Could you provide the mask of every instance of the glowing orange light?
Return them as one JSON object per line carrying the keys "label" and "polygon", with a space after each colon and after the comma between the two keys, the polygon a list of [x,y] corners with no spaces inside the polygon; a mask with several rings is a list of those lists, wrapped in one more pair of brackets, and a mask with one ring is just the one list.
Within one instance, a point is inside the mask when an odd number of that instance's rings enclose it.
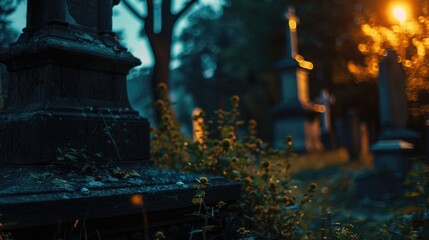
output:
{"label": "glowing orange light", "polygon": [[393,10],[393,14],[396,19],[401,22],[404,22],[406,19],[407,15],[405,9],[402,7],[395,7]]}
{"label": "glowing orange light", "polygon": [[292,32],[296,31],[297,25],[296,21],[292,19],[290,19],[289,22],[289,27]]}
{"label": "glowing orange light", "polygon": [[143,206],[144,202],[143,197],[141,194],[135,194],[133,195],[132,195],[130,199],[131,203],[135,206]]}

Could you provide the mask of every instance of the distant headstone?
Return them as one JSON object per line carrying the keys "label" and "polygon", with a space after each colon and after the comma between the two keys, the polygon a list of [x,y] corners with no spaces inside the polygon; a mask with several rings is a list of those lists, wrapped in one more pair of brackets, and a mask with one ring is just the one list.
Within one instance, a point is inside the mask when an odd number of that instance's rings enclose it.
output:
{"label": "distant headstone", "polygon": [[357,159],[359,156],[361,148],[360,122],[358,114],[356,110],[354,109],[348,109],[345,118],[345,125],[343,130],[345,135],[345,147],[348,151],[351,159]]}
{"label": "distant headstone", "polygon": [[380,123],[383,130],[405,128],[407,123],[408,110],[407,107],[407,100],[405,92],[406,87],[405,82],[405,73],[401,64],[398,62],[396,53],[392,50],[388,50],[387,55],[380,61],[379,68],[379,76],[378,80],[379,92],[380,116]]}
{"label": "distant headstone", "polygon": [[333,134],[332,129],[331,108],[331,104],[335,102],[334,97],[330,95],[328,89],[325,88],[320,91],[320,95],[317,99],[317,103],[321,104],[323,106],[323,110],[321,114],[321,136],[323,145],[325,150],[329,150],[333,148]]}
{"label": "distant headstone", "polygon": [[[378,141],[370,147],[374,157],[374,169],[368,172],[363,173],[357,177],[357,190],[358,194],[368,196],[372,198],[397,198],[403,193],[403,187],[400,183],[404,178],[406,173],[410,167],[410,163],[409,158],[415,147],[414,145],[419,138],[419,134],[412,130],[406,129],[408,112],[405,91],[405,74],[402,66],[398,61],[398,56],[394,51],[389,50],[384,58],[380,61],[379,68],[379,77],[378,81],[381,133]],[[381,182],[385,182],[388,184],[370,186],[372,183],[368,180]]]}
{"label": "distant headstone", "polygon": [[273,133],[273,147],[278,148],[285,147],[284,142],[289,135],[293,138],[294,148],[296,152],[319,151],[321,145],[320,140],[319,125],[312,124],[316,121],[317,109],[321,106],[312,102],[309,97],[308,74],[312,67],[312,63],[305,61],[303,57],[298,54],[298,48],[297,27],[299,20],[293,7],[289,7],[285,14],[286,22],[286,52],[284,58],[276,65],[280,72],[280,80],[281,102],[273,108],[274,120]]}
{"label": "distant headstone", "polygon": [[203,130],[204,118],[200,116],[203,112],[204,111],[200,108],[195,108],[192,113],[193,123],[193,139],[194,141],[198,141],[200,144],[203,143],[204,139],[204,128]]}

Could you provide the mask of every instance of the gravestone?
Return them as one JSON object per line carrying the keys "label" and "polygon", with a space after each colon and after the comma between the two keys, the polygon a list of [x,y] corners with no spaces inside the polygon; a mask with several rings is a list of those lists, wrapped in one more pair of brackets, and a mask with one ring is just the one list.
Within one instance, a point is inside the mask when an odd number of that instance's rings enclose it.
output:
{"label": "gravestone", "polygon": [[[17,42],[0,54],[0,61],[5,64],[10,72],[9,91],[5,109],[0,112],[0,203],[1,223],[5,226],[2,231],[11,232],[13,239],[54,239],[70,235],[71,231],[81,231],[91,239],[148,239],[149,235],[158,229],[163,229],[171,239],[184,239],[193,226],[200,224],[202,220],[190,215],[196,210],[191,198],[195,195],[194,183],[200,176],[158,169],[151,165],[149,153],[149,125],[147,120],[139,116],[129,105],[125,78],[129,70],[141,63],[122,47],[112,31],[112,8],[120,1],[106,0],[27,0],[27,25]],[[239,198],[241,184],[228,182],[220,177],[209,177],[210,185],[206,193],[206,204],[215,204],[220,201],[232,202]]]}
{"label": "gravestone", "polygon": [[129,106],[125,78],[130,68],[137,66],[140,62],[118,44],[112,31],[112,14],[113,0],[104,1],[94,0],[85,1],[69,0],[50,1],[46,0],[28,0],[28,10],[27,25],[18,41],[0,56],[1,60],[7,67],[10,73],[9,95],[5,104],[5,110],[0,113],[1,124],[0,129],[0,165],[11,164],[38,164],[49,163],[55,160],[59,148],[70,147],[77,149],[85,149],[91,152],[102,152],[107,157],[116,161],[137,161],[146,162],[149,158],[149,125],[147,120],[141,117]]}
{"label": "gravestone", "polygon": [[[285,139],[290,135],[293,139],[294,147],[295,151],[299,152],[316,151],[320,146],[320,134],[311,129],[319,129],[312,126],[316,119],[317,111],[321,106],[312,102],[309,97],[308,80],[308,75],[313,66],[311,62],[305,61],[303,57],[298,53],[297,25],[299,21],[295,14],[294,7],[289,7],[285,16],[287,21],[286,26],[286,56],[277,64],[277,68],[280,70],[281,102],[273,108],[273,114],[274,122],[273,146],[276,148],[283,148]],[[311,135],[311,139],[307,138]]]}
{"label": "gravestone", "polygon": [[200,108],[195,108],[192,113],[192,117],[193,123],[192,122],[193,130],[193,140],[198,142],[201,144],[203,144],[204,140],[204,130],[203,126],[204,122],[204,118],[200,116],[203,114],[203,110]]}
{"label": "gravestone", "polygon": [[323,111],[321,114],[321,132],[321,137],[324,150],[331,150],[334,148],[333,143],[334,143],[333,138],[332,124],[331,113],[331,106],[335,101],[333,96],[329,94],[329,90],[325,88],[320,91],[320,95],[317,99],[317,103],[323,105]]}
{"label": "gravestone", "polygon": [[359,156],[361,148],[360,122],[359,116],[357,111],[355,110],[357,109],[348,109],[346,113],[345,120],[345,126],[343,130],[344,131],[345,139],[345,148],[348,150],[350,159],[357,159]]}
{"label": "gravestone", "polygon": [[[402,182],[406,173],[410,166],[409,158],[413,152],[415,143],[419,138],[419,133],[406,128],[408,112],[407,105],[407,99],[405,93],[405,73],[402,66],[398,61],[398,56],[394,51],[389,50],[386,56],[379,62],[379,76],[378,81],[381,131],[379,139],[376,143],[371,146],[371,151],[374,156],[374,169],[361,175],[357,178],[358,184],[358,194],[365,195],[375,198],[394,198],[399,197],[402,193]],[[387,185],[371,185],[371,180],[389,183]],[[377,188],[376,186],[382,186]]]}
{"label": "gravestone", "polygon": [[347,109],[345,115],[341,117],[337,117],[334,122],[336,137],[339,146],[343,147],[347,150],[350,159],[356,160],[360,156],[362,146],[361,145],[361,132],[360,128],[361,124],[358,113],[355,108]]}

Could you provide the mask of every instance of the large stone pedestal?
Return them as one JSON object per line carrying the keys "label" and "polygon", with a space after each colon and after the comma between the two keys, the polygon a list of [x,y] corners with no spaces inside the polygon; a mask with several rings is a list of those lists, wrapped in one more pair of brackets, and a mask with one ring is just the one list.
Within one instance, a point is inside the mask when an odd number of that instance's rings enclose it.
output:
{"label": "large stone pedestal", "polygon": [[298,62],[293,59],[287,59],[278,63],[278,66],[281,70],[281,83],[282,99],[280,103],[273,108],[273,148],[284,148],[287,137],[291,135],[293,142],[294,150],[299,153],[318,150],[321,146],[320,137],[320,131],[315,132],[312,126],[315,122],[316,117],[316,113],[313,109],[314,104],[310,100],[308,96],[308,71],[299,66]]}
{"label": "large stone pedestal", "polygon": [[306,152],[310,149],[312,149],[312,145],[309,139],[310,131],[309,127],[312,122],[308,119],[310,114],[303,109],[292,109],[286,105],[281,104],[274,108],[274,114],[273,127],[274,131],[273,136],[273,147],[281,149],[286,147],[286,140],[288,136],[292,136],[294,151],[301,153]]}
{"label": "large stone pedestal", "polygon": [[1,60],[6,64],[10,73],[10,86],[5,110],[0,113],[1,122],[0,127],[0,164],[35,164],[48,163],[54,160],[58,149],[67,146],[78,149],[85,148],[89,151],[102,153],[106,158],[122,161],[147,160],[149,156],[149,125],[146,119],[141,118],[129,105],[126,92],[126,76],[130,68],[140,63],[108,35],[111,41],[105,42],[95,34],[71,27],[59,25],[50,25],[34,33],[27,30],[20,40],[0,55]]}

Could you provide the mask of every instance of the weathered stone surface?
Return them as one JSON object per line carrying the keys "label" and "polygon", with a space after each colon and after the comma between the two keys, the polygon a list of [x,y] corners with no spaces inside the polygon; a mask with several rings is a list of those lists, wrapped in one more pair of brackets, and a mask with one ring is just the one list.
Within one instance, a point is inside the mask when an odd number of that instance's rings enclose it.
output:
{"label": "weathered stone surface", "polygon": [[[49,166],[36,168],[24,166],[20,168],[0,168],[0,211],[3,223],[14,223],[4,230],[14,233],[14,239],[26,239],[25,236],[35,237],[38,233],[47,236],[52,236],[57,230],[59,222],[73,224],[77,219],[96,225],[89,232],[94,233],[96,227],[101,236],[107,236],[113,233],[126,230],[123,222],[130,222],[128,231],[150,229],[188,221],[192,222],[195,217],[189,216],[199,208],[192,203],[192,198],[196,191],[196,179],[202,176],[198,174],[187,174],[150,167],[128,166],[122,166],[121,171],[134,171],[134,176],[126,178],[118,178],[117,181],[101,180],[103,184],[99,186],[91,186],[91,177],[83,175],[71,174],[65,174],[56,167]],[[234,182],[227,182],[223,177],[209,177],[209,185],[206,192],[205,204],[214,206],[218,201],[230,202],[239,198],[241,184]],[[132,204],[131,198],[135,193],[143,196],[144,208]],[[80,190],[84,187],[88,188],[90,194],[82,195]],[[143,210],[147,216],[147,223],[143,223]],[[112,222],[116,222],[117,226],[109,226]],[[29,231],[28,227],[34,228],[33,232]],[[117,219],[122,219],[122,223]]]}
{"label": "weathered stone surface", "polygon": [[379,64],[380,73],[379,74],[378,82],[380,109],[380,125],[385,129],[393,128],[397,129],[406,127],[408,114],[407,105],[407,99],[405,93],[405,73],[401,64],[398,62],[396,53],[389,49],[387,56],[382,59]]}
{"label": "weathered stone surface", "polygon": [[[0,61],[5,63],[11,73],[6,108],[0,112],[0,164],[44,164],[55,160],[57,149],[67,146],[101,153],[107,158],[119,161],[145,161],[149,159],[149,125],[147,120],[142,118],[131,108],[127,98],[126,77],[129,69],[141,63],[115,41],[114,34],[105,36],[111,29],[111,23],[105,26],[105,21],[111,20],[112,1],[100,1],[96,0],[86,1],[65,0],[53,1],[29,1],[27,27],[19,40],[8,49],[0,54]],[[98,24],[102,24],[103,32],[98,31]]]}

